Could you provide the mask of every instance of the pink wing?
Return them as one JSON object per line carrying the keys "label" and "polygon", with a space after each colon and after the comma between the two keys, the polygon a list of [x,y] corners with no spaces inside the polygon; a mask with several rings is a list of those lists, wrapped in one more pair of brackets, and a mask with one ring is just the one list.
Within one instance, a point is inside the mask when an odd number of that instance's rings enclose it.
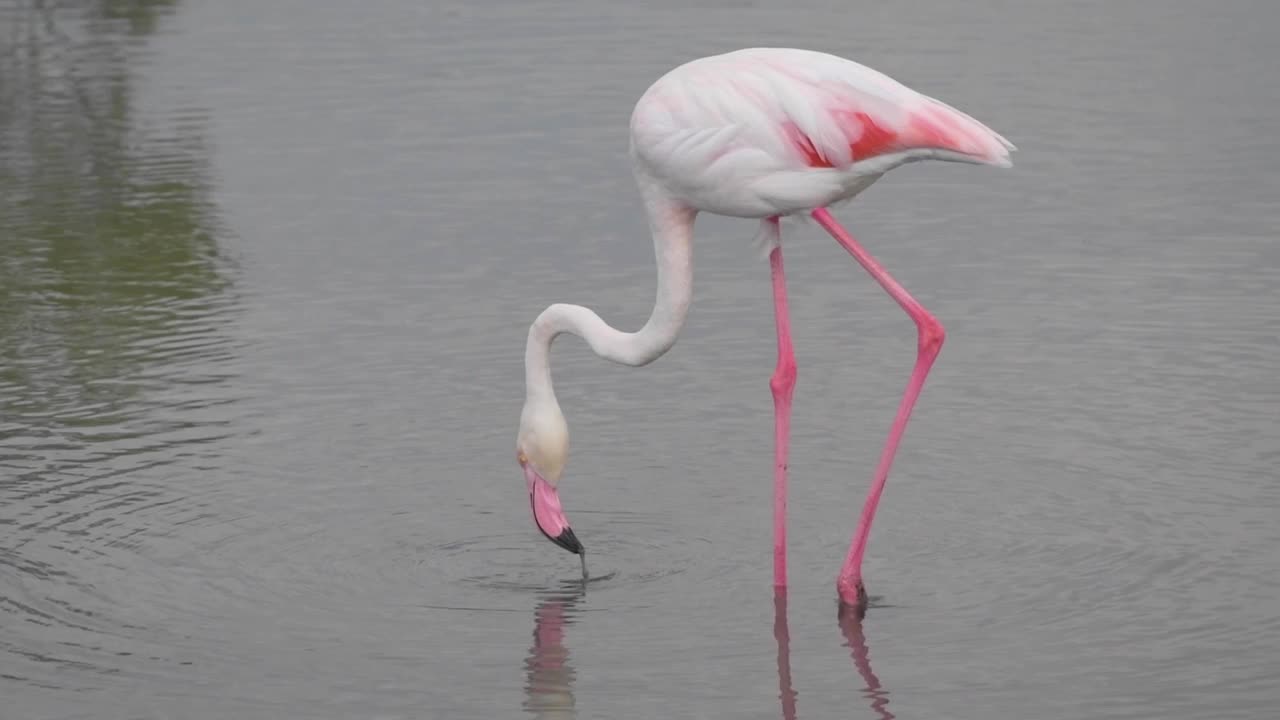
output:
{"label": "pink wing", "polygon": [[[838,176],[877,175],[907,160],[929,157],[1009,167],[1009,152],[1015,147],[994,131],[965,114],[937,100],[921,94],[872,69],[842,58],[807,50],[756,48],[700,59],[678,67],[656,82],[639,102],[631,120],[635,153],[665,180],[694,193],[719,192],[712,188],[735,184],[740,195],[746,183],[765,183],[790,196],[829,193],[843,180],[812,171],[826,169]],[[791,197],[778,203],[802,203],[801,198]]]}
{"label": "pink wing", "polygon": [[790,142],[799,149],[807,166],[844,168],[879,156],[919,150],[946,151],[980,164],[1007,165],[1013,145],[991,129],[963,113],[935,99],[925,96],[870,68],[842,59],[816,53],[806,53],[803,59],[796,58],[793,51],[778,55],[765,53],[756,58],[791,82],[770,78],[776,97],[775,119]]}

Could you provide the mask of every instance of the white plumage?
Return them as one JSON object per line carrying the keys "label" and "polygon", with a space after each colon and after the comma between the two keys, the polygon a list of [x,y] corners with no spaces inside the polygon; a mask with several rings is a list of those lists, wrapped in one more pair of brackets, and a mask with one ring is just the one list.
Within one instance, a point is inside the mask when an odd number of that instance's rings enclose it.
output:
{"label": "white plumage", "polygon": [[694,60],[672,70],[655,82],[639,100],[631,117],[632,155],[639,169],[689,205],[701,210],[729,216],[759,218],[797,213],[851,199],[888,170],[913,160],[934,159],[1009,167],[1011,143],[975,119],[861,64],[825,53],[800,49],[752,48]]}

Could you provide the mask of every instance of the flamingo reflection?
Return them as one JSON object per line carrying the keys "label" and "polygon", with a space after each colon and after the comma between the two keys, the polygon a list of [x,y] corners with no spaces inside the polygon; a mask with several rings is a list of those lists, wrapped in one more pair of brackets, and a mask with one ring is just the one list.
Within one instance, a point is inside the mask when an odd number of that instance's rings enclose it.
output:
{"label": "flamingo reflection", "polygon": [[564,592],[549,596],[540,603],[536,609],[533,642],[525,662],[527,681],[525,686],[526,696],[523,708],[540,720],[564,720],[576,717],[575,700],[572,687],[576,674],[569,662],[569,653],[563,642],[566,628],[575,622],[573,609],[583,596],[580,590],[576,592]]}
{"label": "flamingo reflection", "polygon": [[[855,668],[864,683],[863,695],[869,699],[871,708],[881,720],[894,720],[894,714],[887,709],[889,692],[885,689],[871,667],[868,648],[862,626],[862,620],[857,613],[843,612],[839,614],[839,624],[846,645],[850,650]],[[789,633],[787,615],[787,592],[785,587],[775,587],[774,603],[775,607],[774,634],[777,644],[777,661],[779,684],[779,694],[783,720],[797,720],[797,694],[793,687],[790,665]]]}

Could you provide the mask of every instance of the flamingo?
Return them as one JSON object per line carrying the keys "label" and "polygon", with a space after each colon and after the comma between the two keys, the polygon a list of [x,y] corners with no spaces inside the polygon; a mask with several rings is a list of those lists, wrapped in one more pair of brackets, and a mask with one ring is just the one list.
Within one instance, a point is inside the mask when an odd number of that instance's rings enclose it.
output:
{"label": "flamingo", "polygon": [[636,332],[617,331],[586,306],[552,303],[530,324],[525,355],[526,393],[517,439],[517,460],[523,470],[535,524],[552,543],[581,556],[586,577],[585,550],[566,518],[557,490],[568,458],[568,428],[554,391],[549,364],[550,344],[566,331],[583,339],[597,356],[628,366],[641,367],[664,355],[675,344],[691,303],[693,227],[699,212],[759,220],[756,241],[769,256],[775,312],[778,360],[770,382],[774,403],[774,586],[786,587],[786,495],[791,404],[797,372],[792,346],[779,222],[781,218],[808,214],[840,244],[905,311],[918,328],[918,353],[836,583],[839,606],[863,613],[868,603],[861,568],[874,515],[908,419],[945,338],[944,326],[873,258],[829,212],[831,206],[849,201],[889,171],[907,163],[929,159],[1009,168],[1013,144],[974,118],[862,64],[818,51],[783,48],[748,48],[692,60],[665,73],[644,92],[631,114],[629,155],[653,239],[657,272],[656,299],[649,320]]}

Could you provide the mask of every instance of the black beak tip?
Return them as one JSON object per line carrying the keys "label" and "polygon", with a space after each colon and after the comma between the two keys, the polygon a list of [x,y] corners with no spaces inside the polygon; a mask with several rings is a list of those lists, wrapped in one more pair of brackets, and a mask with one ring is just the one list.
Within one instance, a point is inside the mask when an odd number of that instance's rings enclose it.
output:
{"label": "black beak tip", "polygon": [[582,554],[583,550],[583,546],[576,536],[572,529],[566,527],[562,533],[551,539],[555,544],[574,554]]}

